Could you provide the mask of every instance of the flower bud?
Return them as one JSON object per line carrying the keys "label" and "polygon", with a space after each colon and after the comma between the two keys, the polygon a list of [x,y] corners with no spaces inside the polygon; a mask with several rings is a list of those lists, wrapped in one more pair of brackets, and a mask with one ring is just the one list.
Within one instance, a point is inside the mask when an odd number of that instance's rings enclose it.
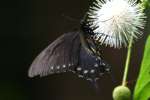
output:
{"label": "flower bud", "polygon": [[114,89],[113,94],[113,99],[116,100],[130,100],[131,94],[131,92],[129,88],[125,86],[118,86]]}

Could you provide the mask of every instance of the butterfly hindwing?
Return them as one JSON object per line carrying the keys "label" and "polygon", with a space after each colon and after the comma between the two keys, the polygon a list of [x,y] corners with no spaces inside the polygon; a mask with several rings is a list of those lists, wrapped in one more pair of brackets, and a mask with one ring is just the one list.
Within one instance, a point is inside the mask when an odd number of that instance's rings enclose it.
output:
{"label": "butterfly hindwing", "polygon": [[80,48],[80,44],[81,46],[79,34],[78,32],[71,32],[66,34],[65,34],[61,36],[52,43],[37,56],[31,65],[30,69],[29,70],[29,74],[28,72],[29,77],[33,77],[38,75],[43,76],[45,76],[49,74],[58,73],[64,72],[69,70],[71,66],[77,65],[78,61],[78,55]]}
{"label": "butterfly hindwing", "polygon": [[95,81],[95,80],[99,79],[100,75],[101,76],[105,73],[109,72],[110,70],[110,65],[99,57],[98,55],[93,55],[95,54],[88,53],[88,51],[86,51],[82,46],[80,50],[79,62],[78,66],[76,68],[76,72],[78,75],[78,76],[86,79],[91,81]]}

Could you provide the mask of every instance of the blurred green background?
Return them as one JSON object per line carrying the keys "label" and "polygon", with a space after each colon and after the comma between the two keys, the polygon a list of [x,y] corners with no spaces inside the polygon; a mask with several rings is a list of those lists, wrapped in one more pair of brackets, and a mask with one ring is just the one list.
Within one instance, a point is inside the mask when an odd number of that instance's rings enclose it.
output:
{"label": "blurred green background", "polygon": [[[79,23],[85,12],[86,12],[91,1],[89,0],[34,0],[4,0],[0,2],[0,38],[0,96],[0,100],[112,100],[111,93],[115,86],[121,84],[121,83],[126,55],[126,48],[120,49],[106,48],[102,47],[102,54],[104,59],[112,65],[113,74],[102,77],[98,82],[100,89],[100,93],[97,93],[88,81],[79,78],[75,75],[71,73],[66,73],[57,75],[53,75],[42,78],[36,78],[32,79],[28,78],[27,73],[29,67],[36,55],[50,43],[63,33],[73,31],[79,28]],[[129,70],[129,86],[132,90],[136,80],[140,65],[142,57],[145,41],[149,30],[150,34],[150,28],[147,27],[150,26],[149,22],[143,36],[137,41],[133,48],[133,52],[132,57],[131,66]],[[147,11],[147,12],[150,17],[150,11]],[[65,17],[70,17],[76,20],[74,20]],[[115,80],[116,82],[111,81]],[[113,79],[110,77],[114,77]]]}

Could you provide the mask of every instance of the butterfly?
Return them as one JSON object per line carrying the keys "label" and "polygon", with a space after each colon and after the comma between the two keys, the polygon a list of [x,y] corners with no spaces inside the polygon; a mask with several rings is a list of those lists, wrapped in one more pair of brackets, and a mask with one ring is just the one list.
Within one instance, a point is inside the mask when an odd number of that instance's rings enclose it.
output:
{"label": "butterfly", "polygon": [[46,76],[51,74],[55,74],[67,72],[71,72],[77,75],[81,78],[94,82],[98,79],[105,73],[110,73],[111,66],[105,61],[101,58],[101,54],[99,53],[98,46],[96,45],[91,37],[94,35],[93,31],[87,26],[89,25],[84,22],[82,22],[80,31],[66,33],[59,37],[41,52],[35,59],[31,65],[29,69],[28,76],[30,77],[39,76],[41,77]]}

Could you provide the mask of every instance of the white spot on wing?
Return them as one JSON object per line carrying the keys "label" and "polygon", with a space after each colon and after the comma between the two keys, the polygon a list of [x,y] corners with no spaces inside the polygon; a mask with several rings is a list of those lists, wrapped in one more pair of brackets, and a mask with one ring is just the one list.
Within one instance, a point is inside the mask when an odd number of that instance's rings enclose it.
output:
{"label": "white spot on wing", "polygon": [[69,62],[68,66],[70,67],[71,65]]}
{"label": "white spot on wing", "polygon": [[77,71],[81,71],[82,69],[83,68],[79,67],[78,66]]}
{"label": "white spot on wing", "polygon": [[66,68],[66,65],[63,65],[63,68]]}
{"label": "white spot on wing", "polygon": [[60,66],[57,66],[57,69],[60,69]]}
{"label": "white spot on wing", "polygon": [[87,78],[88,82],[89,81],[93,80],[91,78]]}
{"label": "white spot on wing", "polygon": [[93,66],[98,67],[98,64],[97,63]]}
{"label": "white spot on wing", "polygon": [[89,72],[91,73],[95,73],[95,70],[93,69]]}
{"label": "white spot on wing", "polygon": [[51,70],[55,69],[53,68],[55,67],[51,66]]}
{"label": "white spot on wing", "polygon": [[78,75],[78,77],[83,78],[83,75]]}
{"label": "white spot on wing", "polygon": [[84,72],[82,73],[87,74],[88,72],[88,70],[84,70]]}
{"label": "white spot on wing", "polygon": [[104,69],[107,71],[110,71],[110,69],[108,68]]}

